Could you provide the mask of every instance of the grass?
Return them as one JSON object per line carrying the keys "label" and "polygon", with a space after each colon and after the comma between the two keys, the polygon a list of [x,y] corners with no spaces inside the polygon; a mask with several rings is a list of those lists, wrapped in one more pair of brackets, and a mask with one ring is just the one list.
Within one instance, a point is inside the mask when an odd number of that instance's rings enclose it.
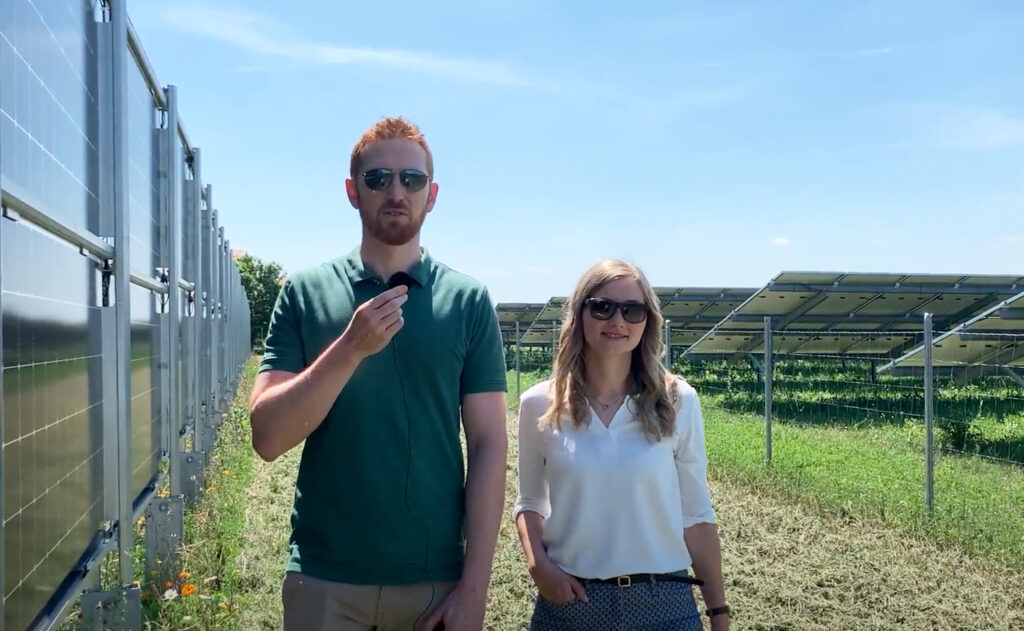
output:
{"label": "grass", "polygon": [[1024,568],[1024,473],[1019,468],[991,462],[977,457],[942,455],[935,469],[935,514],[928,519],[924,502],[925,481],[923,447],[912,449],[910,444],[924,445],[919,428],[874,426],[859,430],[774,423],[772,465],[764,464],[764,423],[762,418],[705,407],[709,465],[713,474],[743,483],[750,489],[772,492],[791,501],[809,502],[832,514],[876,520],[972,553],[983,555],[1011,567]]}
{"label": "grass", "polygon": [[184,521],[184,547],[179,571],[171,582],[159,585],[148,582],[143,585],[144,628],[148,631],[235,629],[242,610],[241,596],[247,592],[244,576],[237,569],[237,561],[242,553],[246,508],[246,492],[254,478],[255,460],[251,447],[247,408],[248,397],[258,365],[252,360],[244,368],[237,398],[226,413],[217,434],[217,441],[208,462],[204,481],[205,491],[198,505],[186,510]]}
{"label": "grass", "polygon": [[[994,497],[1002,497],[1010,514],[1023,503],[1004,493],[1020,481],[968,459],[943,459],[936,494],[940,508],[957,496],[947,485],[978,476],[962,493],[967,503],[959,514],[936,518],[950,533],[926,530],[912,511],[921,489],[913,474],[916,457],[903,446],[913,437],[897,426],[856,431],[831,428],[777,425],[774,466],[763,466],[761,422],[755,417],[706,408],[712,489],[722,537],[727,592],[736,612],[731,629],[765,631],[847,629],[1024,629],[1024,581],[1017,563],[997,550],[1006,543],[979,513]],[[288,524],[300,452],[297,448],[271,464],[262,462],[250,449],[248,419],[244,412],[254,365],[250,365],[214,454],[209,490],[186,524],[185,567],[190,573],[189,581],[208,593],[147,602],[148,630],[218,629],[247,631],[281,629],[280,589],[287,552]],[[517,491],[517,439],[515,373],[509,376],[509,454],[505,518],[501,523],[485,627],[490,631],[523,630],[529,619],[536,590],[528,576],[510,513]],[[523,390],[544,377],[541,372],[522,374]],[[967,545],[962,539],[989,537],[992,544]],[[875,503],[876,493],[889,499]]]}

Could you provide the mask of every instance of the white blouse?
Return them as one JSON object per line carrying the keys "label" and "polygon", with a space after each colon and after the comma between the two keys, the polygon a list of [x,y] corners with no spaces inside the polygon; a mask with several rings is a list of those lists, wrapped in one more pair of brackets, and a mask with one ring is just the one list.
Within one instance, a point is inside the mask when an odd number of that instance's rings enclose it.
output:
{"label": "white blouse", "polygon": [[577,431],[566,417],[562,430],[538,429],[538,420],[548,407],[550,381],[541,382],[522,394],[519,419],[519,495],[514,510],[514,518],[527,509],[544,517],[543,543],[551,560],[566,572],[579,577],[604,579],[628,574],[673,572],[691,567],[691,558],[684,541],[683,529],[700,522],[716,523],[706,480],[706,459],[703,424],[698,397],[692,386],[679,378],[677,382],[676,425],[674,434],[654,444],[646,437],[633,411],[632,398],[628,397],[606,427],[591,408],[589,425]]}

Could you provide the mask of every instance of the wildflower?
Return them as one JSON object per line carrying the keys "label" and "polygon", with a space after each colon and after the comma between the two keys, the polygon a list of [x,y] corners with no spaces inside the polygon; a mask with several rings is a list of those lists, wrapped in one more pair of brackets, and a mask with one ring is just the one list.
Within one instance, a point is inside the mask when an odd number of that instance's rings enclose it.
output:
{"label": "wildflower", "polygon": [[229,609],[229,605],[225,602],[221,602],[219,606],[221,610],[226,611]]}
{"label": "wildflower", "polygon": [[173,585],[171,581],[166,581],[163,586],[165,590],[170,588]]}
{"label": "wildflower", "polygon": [[178,592],[173,589],[167,589],[162,596],[164,600],[168,601],[173,600],[178,597]]}
{"label": "wildflower", "polygon": [[187,584],[182,587],[181,594],[183,596],[188,596],[193,594],[198,590],[194,584]]}
{"label": "wildflower", "polygon": [[190,572],[184,570],[180,572],[179,571],[178,577],[183,580],[188,580],[191,576]]}

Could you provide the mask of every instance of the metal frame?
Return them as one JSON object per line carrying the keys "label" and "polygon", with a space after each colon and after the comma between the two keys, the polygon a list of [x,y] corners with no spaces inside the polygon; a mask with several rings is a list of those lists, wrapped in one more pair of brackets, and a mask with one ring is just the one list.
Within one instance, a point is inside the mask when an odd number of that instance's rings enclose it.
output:
{"label": "metal frame", "polygon": [[[1024,303],[1024,291],[1003,301],[971,319],[936,337],[930,348],[927,342],[915,347],[899,357],[879,368],[879,371],[890,371],[901,366],[915,365],[927,349],[934,353],[934,348],[955,340],[957,336],[969,336],[968,340],[998,342],[1010,339],[1006,334],[1000,335],[1000,331],[1024,334],[1024,310],[1016,306]],[[985,365],[991,359],[995,359],[997,364],[1010,364],[1019,358],[1012,355],[1008,358],[1002,355],[1006,349],[998,349],[966,365],[973,366]],[[1016,323],[1011,327],[988,328],[984,325],[993,324],[997,321],[1001,324],[1003,320]],[[971,329],[980,329],[984,327],[984,333],[972,333]],[[965,365],[948,363],[939,360],[939,365]],[[1024,354],[1024,347],[1020,350]]]}
{"label": "metal frame", "polygon": [[[114,233],[113,282],[115,295],[114,318],[115,376],[116,410],[117,472],[131,471],[131,359],[130,352],[131,320],[130,233],[128,191],[128,127],[127,122],[128,80],[128,25],[127,10],[124,2],[112,2],[111,7],[110,36],[110,51],[112,83],[110,96],[113,116],[111,123],[113,188],[109,199],[114,217]],[[133,579],[132,556],[134,545],[134,536],[130,492],[130,478],[126,475],[117,475],[117,491],[118,566],[121,585],[129,585]]]}
{"label": "metal frame", "polygon": [[40,210],[41,205],[23,198],[28,197],[26,193],[16,194],[6,187],[10,185],[5,181],[2,196],[3,215],[9,219],[16,220],[24,220],[35,225],[51,235],[58,237],[74,246],[79,248],[81,252],[99,261],[112,260],[114,253],[114,247],[108,242],[90,233],[70,226],[45,211]]}
{"label": "metal frame", "polygon": [[177,151],[178,141],[176,131],[178,123],[177,88],[171,85],[166,88],[167,127],[163,132],[163,161],[165,214],[167,238],[168,302],[165,337],[168,351],[166,358],[168,385],[167,391],[169,399],[167,437],[167,457],[170,464],[170,492],[172,496],[181,496],[181,480],[179,462],[179,454],[181,450],[181,428],[179,356],[181,304],[181,262],[177,259],[181,241],[181,221],[179,192],[182,180],[182,168]]}
{"label": "metal frame", "polygon": [[929,513],[934,512],[934,433],[933,429],[934,421],[934,376],[932,359],[933,339],[933,322],[931,313],[925,313],[923,317],[924,345],[925,364],[924,369],[924,405],[925,427],[925,504]]}
{"label": "metal frame", "polygon": [[[100,222],[96,233],[67,224],[35,199],[31,192],[0,180],[2,215],[10,221],[23,221],[68,244],[96,263],[103,281],[100,309],[100,350],[106,367],[99,375],[104,403],[102,415],[102,518],[95,535],[29,625],[35,631],[49,630],[60,624],[83,587],[83,609],[99,615],[98,623],[112,629],[140,629],[139,588],[134,585],[135,518],[181,502],[181,463],[177,457],[182,433],[182,399],[192,405],[192,419],[203,385],[199,380],[199,311],[195,308],[181,340],[182,293],[193,295],[203,288],[200,271],[203,257],[210,258],[214,250],[201,253],[201,178],[198,149],[193,149],[177,112],[176,88],[161,88],[128,18],[125,1],[104,0],[102,16],[89,24],[96,36],[96,89],[98,125],[97,169]],[[132,498],[131,385],[131,297],[133,285],[161,296],[158,334],[161,390],[159,436],[169,464],[172,497],[154,500],[163,474],[154,474],[137,497]],[[160,195],[161,234],[158,247],[162,261],[158,270],[132,270],[128,197],[128,89],[131,59],[136,63],[153,98],[154,111],[164,110],[165,119],[157,132],[160,168],[155,184]],[[214,228],[225,250],[216,259],[220,280],[216,306],[208,315],[220,316],[218,340],[228,346],[235,341],[228,328],[229,316],[248,324],[250,315],[222,228]],[[205,381],[219,400],[227,401],[237,381],[231,371],[240,369],[246,356],[242,348],[226,347],[217,351],[222,356],[216,382]],[[183,234],[180,213],[184,166],[178,156],[178,138],[193,167],[194,181],[185,193],[186,214],[192,234],[180,260],[176,257]],[[98,591],[100,560],[115,546],[118,587],[106,592]],[[168,534],[171,542],[158,538],[146,542],[165,546],[180,541],[180,511],[170,508],[170,521],[151,522],[152,530]],[[180,393],[178,343],[192,349],[186,365],[185,396]],[[3,550],[0,546],[0,587],[5,583]],[[191,265],[194,278],[182,279],[182,268]],[[0,438],[6,428],[0,406]],[[4,604],[0,601],[0,624],[3,628]],[[7,499],[0,487],[0,510]],[[0,238],[7,227],[0,220]],[[0,541],[6,532],[0,522]],[[200,451],[198,463],[206,461]],[[207,275],[206,282],[218,281]]]}
{"label": "metal frame", "polygon": [[[806,272],[783,272],[746,300],[684,352],[684,356],[724,352],[712,345],[717,336],[748,336],[748,343],[730,352],[737,358],[758,348],[765,340],[761,325],[765,316],[773,316],[776,334],[803,327],[818,334],[837,334],[852,326],[867,329],[866,333],[920,333],[919,324],[924,309],[948,297],[966,297],[973,298],[965,308],[944,315],[941,321],[943,325],[953,324],[985,308],[1001,297],[1015,294],[1024,283],[1024,277],[1010,276],[930,275],[895,274],[865,274]],[[837,293],[860,297],[843,312],[813,313]],[[920,298],[903,310],[891,308],[879,313],[877,307],[892,296],[897,298],[911,296]],[[770,303],[772,295],[783,299],[788,294],[796,294],[790,298],[799,302],[790,310],[781,310]],[[907,350],[901,343],[887,353],[859,353],[876,357],[890,357]],[[853,353],[856,349],[856,343],[846,348],[838,347],[829,354]],[[800,353],[811,355],[822,353]]]}
{"label": "metal frame", "polygon": [[[7,561],[5,552],[6,530],[3,517],[6,513],[6,504],[7,500],[2,481],[5,462],[4,452],[2,446],[6,441],[7,432],[4,405],[0,405],[0,627],[2,627],[5,616],[6,574],[5,570]],[[4,358],[3,327],[0,323],[0,393],[5,393],[3,372]],[[2,168],[2,159],[0,159],[0,210],[6,218],[7,212],[7,194],[3,187]],[[2,247],[7,222],[0,218],[0,249]],[[2,264],[0,264],[0,289],[5,283]],[[0,290],[0,316],[2,316],[4,304],[3,293]],[[0,82],[0,95],[5,88]],[[0,145],[4,141],[0,133]]]}
{"label": "metal frame", "polygon": [[769,465],[772,461],[772,443],[773,397],[774,365],[772,323],[772,318],[769,316],[764,318],[764,356],[762,365],[765,397],[764,408],[765,430],[765,460]]}

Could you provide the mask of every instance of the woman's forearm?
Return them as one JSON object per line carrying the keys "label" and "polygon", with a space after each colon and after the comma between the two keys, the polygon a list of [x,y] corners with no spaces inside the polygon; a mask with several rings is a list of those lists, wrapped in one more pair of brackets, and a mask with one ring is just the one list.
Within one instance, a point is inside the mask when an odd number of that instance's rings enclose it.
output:
{"label": "woman's forearm", "polygon": [[517,516],[516,521],[517,528],[527,561],[528,567],[531,571],[538,566],[550,562],[543,544],[543,538],[544,518],[539,514],[530,510],[525,510]]}
{"label": "woman's forearm", "polygon": [[691,558],[695,577],[703,581],[701,591],[705,604],[709,607],[716,607],[726,603],[722,575],[721,548],[716,523],[698,523],[684,529],[684,539]]}

